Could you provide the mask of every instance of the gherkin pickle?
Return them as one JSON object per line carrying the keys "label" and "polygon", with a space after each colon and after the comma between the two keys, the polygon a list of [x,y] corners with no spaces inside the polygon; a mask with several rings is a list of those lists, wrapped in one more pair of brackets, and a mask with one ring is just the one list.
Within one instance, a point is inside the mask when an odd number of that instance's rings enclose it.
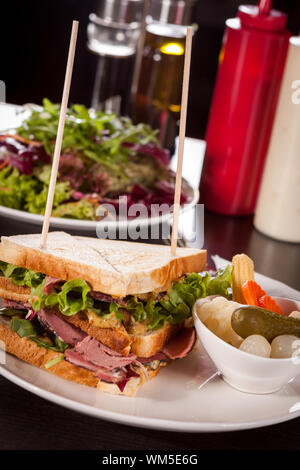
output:
{"label": "gherkin pickle", "polygon": [[284,316],[274,313],[262,308],[253,306],[246,306],[236,309],[233,313],[231,319],[231,326],[236,333],[243,338],[256,334],[264,336],[270,342],[276,337],[280,335],[294,335],[300,338],[300,319],[291,317]]}

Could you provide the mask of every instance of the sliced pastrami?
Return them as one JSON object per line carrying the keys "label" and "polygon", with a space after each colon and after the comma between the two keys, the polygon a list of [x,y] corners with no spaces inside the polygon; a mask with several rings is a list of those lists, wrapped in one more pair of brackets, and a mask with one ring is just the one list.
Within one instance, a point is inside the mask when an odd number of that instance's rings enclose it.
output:
{"label": "sliced pastrami", "polygon": [[138,360],[140,363],[145,364],[149,363],[153,361],[159,361],[164,362],[168,360],[168,357],[163,352],[159,352],[154,355],[150,357],[147,358],[143,357],[139,357]]}
{"label": "sliced pastrami", "polygon": [[97,300],[110,303],[115,302],[122,306],[126,306],[126,301],[122,298],[115,298],[109,295],[101,293],[102,292],[93,291],[93,290],[89,292],[90,293],[88,294],[96,300]]}
{"label": "sliced pastrami", "polygon": [[114,371],[110,371],[101,367],[99,367],[86,360],[81,354],[73,350],[66,350],[65,355],[65,359],[69,362],[76,366],[84,368],[93,372],[96,377],[103,381],[110,383],[117,383],[121,381],[124,381],[127,376],[127,371],[120,369]]}
{"label": "sliced pastrami", "polygon": [[14,301],[6,299],[3,299],[4,306],[10,308],[26,310],[31,309],[31,304],[27,302]]}
{"label": "sliced pastrami", "polygon": [[117,384],[123,381],[126,377],[126,370],[120,369],[119,369],[112,371],[107,371],[109,370],[103,368],[97,367],[95,374],[95,376],[101,380],[102,381],[104,381],[108,383],[115,383]]}
{"label": "sliced pastrami", "polygon": [[69,345],[74,346],[81,341],[87,336],[85,332],[57,316],[56,313],[50,310],[40,309],[37,313],[38,319],[43,326],[48,330],[52,332],[57,336],[63,341]]}
{"label": "sliced pastrami", "polygon": [[60,288],[64,281],[61,280],[54,277],[48,276],[46,276],[45,281],[44,289],[43,289],[45,294],[47,295],[51,294],[54,290],[56,288]]}
{"label": "sliced pastrami", "polygon": [[83,356],[75,351],[68,348],[65,352],[64,358],[69,362],[77,366],[82,367],[91,371],[94,372],[96,371],[96,366],[91,363],[83,358]]}
{"label": "sliced pastrami", "polygon": [[170,359],[178,359],[186,357],[187,355],[192,349],[195,343],[196,339],[195,328],[183,328],[176,337],[171,340],[163,349],[162,352]]}
{"label": "sliced pastrami", "polygon": [[98,366],[103,367],[109,370],[125,367],[130,364],[136,361],[136,355],[123,356],[107,347],[92,337],[88,336],[75,346],[75,350],[81,354],[88,361]]}
{"label": "sliced pastrami", "polygon": [[35,312],[32,308],[30,309],[29,309],[27,314],[25,318],[27,320],[31,321],[37,316],[37,312]]}
{"label": "sliced pastrami", "polygon": [[93,372],[96,377],[103,381],[116,384],[122,393],[130,378],[140,376],[135,369],[135,366],[142,370],[146,380],[148,379],[148,375],[147,371],[141,362],[136,359],[136,356],[133,355],[125,357],[103,345],[103,344],[91,337],[86,337],[85,339],[76,345],[74,350],[67,350],[65,353],[65,359],[75,365],[81,367],[85,368]]}

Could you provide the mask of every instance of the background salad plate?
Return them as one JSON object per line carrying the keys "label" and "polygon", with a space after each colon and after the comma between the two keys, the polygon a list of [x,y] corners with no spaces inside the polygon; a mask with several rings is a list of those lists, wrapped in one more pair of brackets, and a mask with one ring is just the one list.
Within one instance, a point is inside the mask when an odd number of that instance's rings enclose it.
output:
{"label": "background salad plate", "polygon": [[[141,227],[146,227],[151,224],[155,225],[161,223],[170,222],[172,215],[168,212],[156,216],[133,219],[127,222],[126,220],[113,220],[97,221],[67,218],[51,217],[50,221],[53,228],[67,229],[91,231],[95,231],[97,226],[100,230],[102,225],[111,229],[119,229],[125,226],[139,225]],[[0,103],[0,133],[4,133],[9,129],[13,129],[18,127],[22,124],[23,120],[29,116],[33,105],[28,110],[28,114],[25,107],[2,103]],[[0,215],[10,219],[16,220],[42,226],[43,221],[43,215],[35,214],[21,210],[14,209],[0,205]],[[190,181],[190,173],[186,174],[186,185],[185,190],[189,201],[181,207],[180,214],[184,214],[190,211],[197,203],[199,199],[199,192],[196,188],[198,181],[193,180],[193,185]],[[176,158],[174,158],[170,165],[172,169],[176,171]],[[191,145],[195,139],[187,139],[187,145]],[[183,170],[183,176],[185,176],[185,170]]]}

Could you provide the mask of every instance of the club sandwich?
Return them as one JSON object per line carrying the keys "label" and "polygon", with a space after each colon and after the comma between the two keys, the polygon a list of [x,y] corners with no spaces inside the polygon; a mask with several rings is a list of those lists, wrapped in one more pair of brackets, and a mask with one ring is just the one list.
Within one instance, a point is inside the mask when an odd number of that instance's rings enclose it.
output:
{"label": "club sandwich", "polygon": [[195,332],[190,323],[192,307],[197,298],[203,296],[203,277],[199,273],[206,267],[206,250],[178,247],[176,255],[172,257],[169,246],[107,240],[84,237],[75,237],[63,232],[49,232],[46,248],[40,249],[40,234],[2,237],[0,245],[0,295],[2,303],[0,313],[0,337],[7,352],[25,361],[66,379],[111,393],[135,396],[139,386],[156,376],[160,369],[171,361],[183,358],[191,351],[195,342]]}

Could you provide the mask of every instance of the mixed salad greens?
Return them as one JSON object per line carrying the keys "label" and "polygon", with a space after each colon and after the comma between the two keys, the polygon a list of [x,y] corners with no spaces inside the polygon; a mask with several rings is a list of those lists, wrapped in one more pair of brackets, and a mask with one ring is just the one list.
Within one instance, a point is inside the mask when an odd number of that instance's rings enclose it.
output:
{"label": "mixed salad greens", "polygon": [[[26,286],[31,288],[30,304],[35,312],[44,307],[56,307],[64,316],[72,316],[83,310],[91,311],[100,317],[107,318],[113,315],[121,322],[124,318],[125,312],[130,313],[137,322],[147,322],[147,329],[152,330],[162,327],[167,320],[172,324],[180,323],[191,316],[193,306],[197,298],[201,298],[210,295],[222,295],[231,299],[231,266],[227,266],[226,269],[217,271],[214,278],[207,272],[201,274],[193,273],[185,276],[173,284],[169,292],[151,296],[145,301],[136,296],[128,296],[124,299],[114,299],[110,302],[97,300],[90,295],[91,289],[87,282],[81,279],[75,279],[70,281],[62,282],[53,289],[51,293],[47,293],[45,288],[46,278],[43,274],[0,261],[0,274],[11,279],[13,283],[19,286]],[[22,324],[17,326],[24,329],[26,324]]]}
{"label": "mixed salad greens", "polygon": [[[53,216],[96,220],[99,205],[111,204],[118,210],[118,196],[127,196],[128,207],[135,203],[144,203],[148,209],[153,204],[164,204],[172,205],[174,193],[174,175],[169,168],[169,151],[160,147],[155,131],[145,124],[132,125],[131,119],[88,109],[84,106],[75,104],[67,112],[59,169],[59,174],[55,194]],[[31,110],[31,114],[14,133],[0,135],[0,204],[11,208],[28,211],[37,214],[43,214],[46,202],[51,169],[51,158],[53,154],[58,124],[60,107],[45,98],[41,108]],[[183,190],[181,200],[182,204],[188,200]]]}

